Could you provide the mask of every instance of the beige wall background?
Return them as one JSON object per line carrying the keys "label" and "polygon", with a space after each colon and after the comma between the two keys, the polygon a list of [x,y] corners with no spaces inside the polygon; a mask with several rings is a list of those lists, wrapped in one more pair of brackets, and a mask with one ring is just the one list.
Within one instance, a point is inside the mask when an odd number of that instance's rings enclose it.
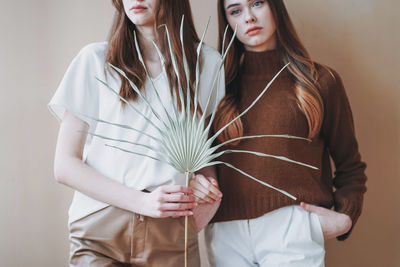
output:
{"label": "beige wall background", "polygon": [[[110,1],[86,0],[28,0],[22,1],[2,0],[0,4],[0,89],[0,150],[0,266],[66,266],[68,255],[67,226],[67,211],[72,195],[71,190],[56,183],[52,174],[52,167],[58,124],[48,111],[46,105],[72,59],[85,44],[104,40],[110,25],[113,12]],[[345,242],[327,241],[327,267],[353,267],[400,266],[400,243],[399,239],[400,169],[399,159],[400,145],[400,74],[400,35],[398,29],[400,25],[400,2],[396,0],[332,0],[328,1],[308,0],[286,0],[288,9],[307,48],[315,59],[336,69],[342,76],[352,106],[361,153],[368,164],[368,190],[363,213],[351,237]],[[200,32],[204,27],[208,16],[212,16],[211,26],[206,41],[212,45],[216,45],[216,0],[191,0],[195,21]]]}

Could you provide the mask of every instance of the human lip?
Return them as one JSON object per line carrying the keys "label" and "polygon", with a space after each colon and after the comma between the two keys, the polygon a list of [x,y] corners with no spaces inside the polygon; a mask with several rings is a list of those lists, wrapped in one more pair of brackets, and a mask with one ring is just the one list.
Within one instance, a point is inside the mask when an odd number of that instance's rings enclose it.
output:
{"label": "human lip", "polygon": [[147,8],[144,6],[140,5],[136,5],[132,7],[131,7],[130,11],[131,10],[135,13],[141,13],[145,11],[146,11]]}
{"label": "human lip", "polygon": [[256,35],[261,31],[262,27],[255,26],[250,28],[246,31],[246,33],[247,35],[252,36]]}

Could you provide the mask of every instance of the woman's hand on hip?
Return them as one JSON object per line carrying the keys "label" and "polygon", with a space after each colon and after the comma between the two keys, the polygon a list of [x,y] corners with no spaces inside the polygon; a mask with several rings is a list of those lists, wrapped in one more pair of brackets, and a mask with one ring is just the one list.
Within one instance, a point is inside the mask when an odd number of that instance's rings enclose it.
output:
{"label": "woman's hand on hip", "polygon": [[314,205],[301,202],[300,206],[305,210],[309,212],[312,212],[318,215],[321,225],[323,231],[324,239],[327,240],[342,235],[346,233],[351,229],[352,223],[351,219],[348,215],[331,210],[326,208],[320,207]]}
{"label": "woman's hand on hip", "polygon": [[193,195],[193,190],[187,187],[179,185],[167,185],[165,186],[161,186],[156,189],[150,193],[144,193],[143,204],[143,208],[140,213],[144,215],[156,218],[174,217],[187,216],[193,215],[193,209],[198,205],[195,201],[195,197]]}
{"label": "woman's hand on hip", "polygon": [[196,174],[191,180],[189,186],[193,191],[197,202],[201,204],[208,203],[213,203],[221,201],[222,195],[221,191],[219,189],[217,181],[214,178],[210,177],[205,177],[204,175],[200,174]]}

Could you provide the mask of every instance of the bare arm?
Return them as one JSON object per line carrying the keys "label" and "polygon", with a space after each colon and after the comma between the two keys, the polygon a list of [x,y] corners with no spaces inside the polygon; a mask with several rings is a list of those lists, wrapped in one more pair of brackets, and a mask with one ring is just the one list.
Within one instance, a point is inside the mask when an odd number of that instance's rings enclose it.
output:
{"label": "bare arm", "polygon": [[[195,206],[194,198],[192,195],[192,190],[185,187],[177,185],[171,186],[161,186],[149,194],[130,188],[104,176],[93,169],[82,161],[83,150],[89,126],[71,113],[66,111],[60,127],[55,156],[54,169],[54,174],[57,181],[74,189],[79,191],[88,196],[98,200],[123,209],[148,216],[155,217],[182,216],[191,215],[191,211]],[[184,195],[179,193],[185,193],[190,195]]]}

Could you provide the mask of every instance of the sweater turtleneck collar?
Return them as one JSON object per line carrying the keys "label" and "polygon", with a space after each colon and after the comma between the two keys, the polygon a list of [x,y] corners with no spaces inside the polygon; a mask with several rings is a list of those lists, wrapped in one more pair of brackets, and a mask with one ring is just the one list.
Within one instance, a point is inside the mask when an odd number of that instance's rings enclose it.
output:
{"label": "sweater turtleneck collar", "polygon": [[278,49],[269,50],[260,52],[249,51],[245,51],[243,55],[242,70],[242,75],[250,76],[254,77],[255,76],[261,77],[260,78],[276,74],[284,65],[281,58],[280,53]]}

